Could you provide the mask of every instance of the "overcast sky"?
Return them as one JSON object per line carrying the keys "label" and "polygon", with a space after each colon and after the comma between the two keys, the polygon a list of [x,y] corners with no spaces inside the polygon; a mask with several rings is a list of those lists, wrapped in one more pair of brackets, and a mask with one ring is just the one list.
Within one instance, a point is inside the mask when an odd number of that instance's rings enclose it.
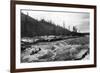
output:
{"label": "overcast sky", "polygon": [[30,17],[31,15],[31,17],[39,20],[44,19],[47,21],[51,21],[57,25],[62,26],[63,28],[63,23],[65,23],[65,28],[69,28],[67,29],[71,28],[69,29],[72,30],[72,27],[75,26],[77,27],[78,31],[83,32],[89,32],[89,27],[90,25],[89,20],[90,22],[90,17],[89,13],[85,13],[79,12],[81,13],[77,12],[62,12],[64,11],[59,12],[47,11],[36,11],[22,10],[21,12],[25,14],[29,13],[28,14]]}

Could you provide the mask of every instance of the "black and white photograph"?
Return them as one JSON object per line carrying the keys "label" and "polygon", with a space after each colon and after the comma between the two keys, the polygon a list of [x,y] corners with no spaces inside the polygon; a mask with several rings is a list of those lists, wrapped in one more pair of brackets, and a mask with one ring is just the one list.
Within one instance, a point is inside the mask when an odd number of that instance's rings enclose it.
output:
{"label": "black and white photograph", "polygon": [[16,1],[18,2],[13,2],[11,7],[11,71],[14,72],[33,71],[50,70],[65,69],[80,68],[95,67],[96,65],[96,6],[88,5],[67,4],[55,3],[34,2],[32,2]]}
{"label": "black and white photograph", "polygon": [[21,9],[21,44],[21,62],[24,63],[41,62],[58,61],[64,61],[81,60],[88,60],[90,56],[90,44],[89,40],[90,36],[90,13],[86,12],[82,12],[60,11],[51,11],[39,10],[35,10]]}

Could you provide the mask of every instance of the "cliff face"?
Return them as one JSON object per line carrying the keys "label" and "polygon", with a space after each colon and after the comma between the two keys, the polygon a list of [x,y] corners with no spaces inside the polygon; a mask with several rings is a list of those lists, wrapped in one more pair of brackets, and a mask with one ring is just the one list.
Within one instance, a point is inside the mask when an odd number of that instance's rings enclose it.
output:
{"label": "cliff face", "polygon": [[22,13],[21,14],[21,37],[30,37],[37,36],[50,35],[63,35],[61,34],[66,35],[67,35],[71,33],[69,30],[59,26],[56,26],[56,24],[54,24],[51,22],[46,21],[43,19],[39,20],[41,21],[37,20],[36,19]]}

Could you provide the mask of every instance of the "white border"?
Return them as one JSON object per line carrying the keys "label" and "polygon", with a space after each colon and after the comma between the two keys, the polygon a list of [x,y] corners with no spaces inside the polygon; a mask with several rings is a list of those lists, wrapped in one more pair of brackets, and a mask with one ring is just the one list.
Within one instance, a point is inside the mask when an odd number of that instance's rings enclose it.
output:
{"label": "white border", "polygon": [[[28,5],[16,5],[16,69],[31,68],[47,67],[53,67],[57,66],[55,67],[60,66],[68,66],[81,65],[94,64],[94,13],[93,9],[78,8],[74,8],[64,7],[57,7],[43,6]],[[58,10],[62,11],[66,11],[79,12],[89,12],[90,14],[90,34],[91,32],[90,37],[90,59],[89,60],[75,61],[66,61],[52,62],[46,62],[32,63],[20,63],[20,24],[21,26],[20,21],[20,9],[26,9],[41,10],[49,10],[60,11]]]}

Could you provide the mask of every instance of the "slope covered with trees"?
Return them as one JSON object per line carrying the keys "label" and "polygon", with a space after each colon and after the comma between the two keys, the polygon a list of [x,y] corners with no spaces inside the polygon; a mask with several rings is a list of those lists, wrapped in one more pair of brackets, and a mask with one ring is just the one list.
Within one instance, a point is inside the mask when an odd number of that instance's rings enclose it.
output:
{"label": "slope covered with trees", "polygon": [[43,19],[39,20],[36,19],[22,13],[21,14],[21,37],[31,37],[38,36],[51,35],[67,35],[71,34],[71,30],[70,32],[69,30],[64,28],[60,26],[58,26],[51,21],[47,21]]}

